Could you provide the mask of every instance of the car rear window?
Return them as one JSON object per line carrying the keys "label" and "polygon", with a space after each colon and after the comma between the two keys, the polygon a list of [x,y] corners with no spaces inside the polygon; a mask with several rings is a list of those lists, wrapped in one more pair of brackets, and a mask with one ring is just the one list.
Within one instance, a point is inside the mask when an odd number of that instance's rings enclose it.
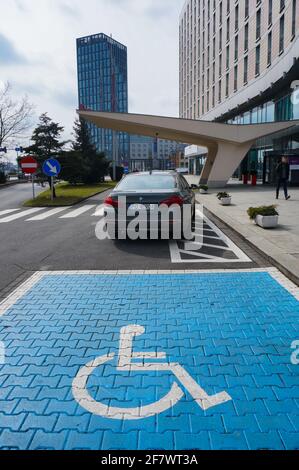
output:
{"label": "car rear window", "polygon": [[126,177],[121,181],[117,187],[117,190],[121,191],[148,190],[158,190],[173,189],[177,187],[176,180],[173,176],[169,175],[131,175]]}

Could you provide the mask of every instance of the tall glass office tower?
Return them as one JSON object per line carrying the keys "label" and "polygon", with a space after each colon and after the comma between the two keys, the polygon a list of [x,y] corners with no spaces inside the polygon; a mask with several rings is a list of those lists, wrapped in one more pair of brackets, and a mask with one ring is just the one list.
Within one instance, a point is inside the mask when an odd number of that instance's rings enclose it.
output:
{"label": "tall glass office tower", "polygon": [[[117,112],[128,113],[128,84],[127,61],[127,47],[110,37],[102,33],[77,39],[77,64],[79,108],[96,111]],[[127,164],[129,157],[129,135],[122,132],[117,133],[118,139],[113,138],[113,131],[105,129],[99,129],[92,124],[89,124],[92,139],[98,150],[105,152],[107,158],[111,160],[113,156],[113,145],[116,145],[116,152],[119,164]]]}

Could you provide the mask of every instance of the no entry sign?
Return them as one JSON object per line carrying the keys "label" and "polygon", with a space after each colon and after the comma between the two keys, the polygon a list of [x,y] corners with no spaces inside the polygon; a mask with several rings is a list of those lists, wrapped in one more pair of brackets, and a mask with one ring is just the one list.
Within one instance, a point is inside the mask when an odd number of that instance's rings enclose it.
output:
{"label": "no entry sign", "polygon": [[20,163],[21,168],[23,172],[23,173],[30,174],[34,174],[36,173],[38,168],[38,164],[36,160],[33,157],[29,156],[22,158],[22,159]]}

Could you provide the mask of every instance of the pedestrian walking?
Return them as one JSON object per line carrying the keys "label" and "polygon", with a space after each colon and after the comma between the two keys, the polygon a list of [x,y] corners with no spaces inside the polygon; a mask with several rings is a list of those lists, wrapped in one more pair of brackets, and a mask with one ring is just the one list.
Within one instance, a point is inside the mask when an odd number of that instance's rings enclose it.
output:
{"label": "pedestrian walking", "polygon": [[290,173],[290,167],[288,159],[289,158],[284,156],[283,158],[282,156],[281,162],[277,165],[276,169],[277,177],[277,182],[276,199],[279,199],[279,195],[281,187],[283,187],[286,201],[290,199],[290,195],[288,193],[288,184]]}

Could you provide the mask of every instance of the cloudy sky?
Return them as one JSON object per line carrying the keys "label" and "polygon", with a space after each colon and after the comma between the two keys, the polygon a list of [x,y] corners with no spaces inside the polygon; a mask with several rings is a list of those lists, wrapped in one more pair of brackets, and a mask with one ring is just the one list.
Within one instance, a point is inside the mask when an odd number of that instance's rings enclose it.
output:
{"label": "cloudy sky", "polygon": [[66,129],[66,136],[69,138],[77,104],[76,59],[75,38],[83,36],[103,32],[128,46],[129,78],[129,112],[178,116],[178,18],[185,0],[0,0],[1,21],[0,26],[0,82],[11,81],[16,94],[27,94],[36,107],[36,116],[47,111],[53,119],[62,123]]}

